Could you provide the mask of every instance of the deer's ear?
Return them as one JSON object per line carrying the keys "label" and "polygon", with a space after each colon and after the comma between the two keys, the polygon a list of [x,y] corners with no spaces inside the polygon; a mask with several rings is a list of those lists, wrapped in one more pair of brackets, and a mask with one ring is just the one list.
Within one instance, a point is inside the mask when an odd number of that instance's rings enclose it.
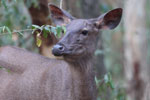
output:
{"label": "deer's ear", "polygon": [[56,25],[65,25],[69,23],[71,23],[69,22],[75,18],[73,17],[67,12],[62,9],[61,9],[58,7],[52,4],[48,4],[50,11],[51,17],[53,21]]}
{"label": "deer's ear", "polygon": [[107,13],[106,13],[102,15],[97,19],[96,18],[96,23],[95,24],[97,28],[102,29],[114,29],[120,22],[122,15],[122,8],[118,8],[113,10],[112,10]]}

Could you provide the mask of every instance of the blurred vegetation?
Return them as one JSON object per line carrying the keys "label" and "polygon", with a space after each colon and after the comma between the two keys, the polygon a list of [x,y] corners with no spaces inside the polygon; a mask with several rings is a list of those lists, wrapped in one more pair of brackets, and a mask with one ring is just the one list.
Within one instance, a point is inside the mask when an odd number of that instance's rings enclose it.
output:
{"label": "blurred vegetation", "polygon": [[149,64],[150,66],[150,62],[149,62],[150,58],[150,51],[149,53],[150,47],[150,36],[149,38],[150,34],[150,28],[149,30],[150,24],[150,11],[149,13],[150,8],[149,3],[150,5],[150,0],[147,0],[146,7],[146,30],[148,43],[148,50],[147,55],[148,53],[147,60],[149,63]]}
{"label": "blurred vegetation", "polygon": [[126,94],[125,89],[119,84],[121,83],[115,83],[113,79],[112,81],[112,75],[109,73],[105,75],[103,79],[100,80],[95,77],[96,84],[98,91],[98,95],[97,100],[126,100]]}
{"label": "blurred vegetation", "polygon": [[[0,26],[3,31],[1,31],[0,38],[0,46],[5,45],[17,45],[23,47],[24,47],[31,43],[32,41],[33,43],[33,39],[32,37],[28,40],[26,40],[27,36],[28,38],[29,36],[28,32],[24,31],[26,32],[22,31],[32,24],[31,19],[28,13],[26,8],[23,6],[25,6],[23,0],[1,0],[0,8],[1,10],[0,15],[0,19],[1,21]],[[14,31],[18,31],[23,33],[23,35],[16,35],[16,37],[12,38],[11,37],[10,33],[17,33]],[[7,27],[7,29],[5,32],[4,27]],[[32,46],[27,46],[30,47]],[[9,33],[8,31],[9,29]]]}

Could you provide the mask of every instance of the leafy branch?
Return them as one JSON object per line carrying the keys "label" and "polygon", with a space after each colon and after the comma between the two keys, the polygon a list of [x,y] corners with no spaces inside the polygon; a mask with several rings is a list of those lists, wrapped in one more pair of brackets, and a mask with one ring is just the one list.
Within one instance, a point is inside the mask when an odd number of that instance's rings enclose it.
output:
{"label": "leafy branch", "polygon": [[11,31],[10,28],[6,26],[0,27],[0,36],[5,35],[10,35],[8,36],[12,37],[12,34],[17,33],[22,36],[23,36],[23,33],[26,32],[31,32],[32,34],[36,34],[36,44],[39,48],[41,46],[42,42],[42,41],[41,37],[44,36],[42,37],[47,38],[49,34],[53,34],[58,38],[59,38],[64,34],[66,33],[66,28],[63,26],[56,26],[56,27],[49,25],[44,25],[40,26],[36,25],[32,25],[29,29],[19,30],[15,30]]}
{"label": "leafy branch", "polygon": [[11,36],[13,34],[17,33],[21,35],[22,36],[23,36],[23,32],[26,32],[33,31],[33,29],[29,29],[19,30],[15,30],[11,31],[9,27],[5,26],[1,27],[0,28],[0,36],[5,35],[10,35]]}
{"label": "leafy branch", "polygon": [[46,38],[49,36],[47,35],[53,33],[56,37],[60,38],[62,35],[66,33],[66,28],[63,26],[56,26],[56,27],[49,25],[44,25],[40,26],[36,25],[32,25],[32,30],[33,28],[32,34],[35,33],[36,33],[36,44],[39,48],[41,46],[42,42],[41,36],[43,33],[43,37]]}
{"label": "leafy branch", "polygon": [[99,80],[96,76],[95,78],[96,86],[98,91],[99,97],[98,96],[97,100],[103,100],[103,97],[104,99],[106,95],[107,97],[108,91],[112,93],[111,94],[110,97],[111,95],[111,100],[126,100],[125,89],[123,87],[119,87],[117,84],[113,84],[115,83],[112,79],[112,77],[110,73],[109,73],[105,75],[104,75],[103,79]]}
{"label": "leafy branch", "polygon": [[95,78],[96,86],[99,87],[103,85],[104,83],[107,87],[111,87],[109,88],[114,89],[114,84],[112,80],[111,74],[109,73],[107,74],[106,74],[102,80],[98,80],[96,76]]}

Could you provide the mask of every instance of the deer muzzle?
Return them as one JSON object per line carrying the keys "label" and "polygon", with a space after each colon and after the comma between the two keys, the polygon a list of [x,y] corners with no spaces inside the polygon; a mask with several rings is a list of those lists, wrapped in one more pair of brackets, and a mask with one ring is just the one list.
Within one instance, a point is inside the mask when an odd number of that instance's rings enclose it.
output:
{"label": "deer muzzle", "polygon": [[59,44],[57,44],[53,46],[52,53],[54,56],[62,56],[64,53],[65,47]]}

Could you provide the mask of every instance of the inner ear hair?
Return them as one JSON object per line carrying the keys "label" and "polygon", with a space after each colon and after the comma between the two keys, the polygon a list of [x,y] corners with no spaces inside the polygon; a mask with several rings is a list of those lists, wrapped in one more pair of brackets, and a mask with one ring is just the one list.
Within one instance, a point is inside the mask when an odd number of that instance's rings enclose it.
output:
{"label": "inner ear hair", "polygon": [[49,8],[50,8],[51,16],[51,17],[53,21],[56,25],[66,25],[72,21],[70,20],[76,19],[66,11],[52,4],[48,4]]}
{"label": "inner ear hair", "polygon": [[101,29],[104,25],[103,18],[97,18],[99,19],[95,20],[94,25],[97,29]]}
{"label": "inner ear hair", "polygon": [[63,14],[62,10],[58,7],[50,3],[48,5],[50,9],[51,14],[54,14],[58,16],[62,16]]}
{"label": "inner ear hair", "polygon": [[104,21],[105,25],[109,27],[109,29],[114,29],[120,22],[122,15],[122,8],[117,8],[112,10],[107,13],[106,14],[104,17]]}
{"label": "inner ear hair", "polygon": [[118,9],[114,9],[104,14],[97,18],[97,20],[96,20],[94,25],[99,29],[114,29],[120,22],[122,15],[122,8],[116,8]]}

